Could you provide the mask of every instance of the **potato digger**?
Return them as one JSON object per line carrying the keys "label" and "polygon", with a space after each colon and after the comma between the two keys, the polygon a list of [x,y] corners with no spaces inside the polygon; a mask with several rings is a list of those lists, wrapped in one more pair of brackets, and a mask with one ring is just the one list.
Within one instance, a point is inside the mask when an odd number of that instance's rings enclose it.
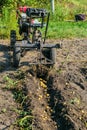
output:
{"label": "potato digger", "polygon": [[[48,26],[50,13],[45,9],[36,8],[32,8],[26,7],[27,8],[21,7],[20,10],[17,10],[18,21],[19,33],[22,37],[23,38],[18,40],[16,34],[16,30],[11,30],[10,35],[10,45],[13,51],[13,65],[14,67],[18,67],[22,56],[26,53],[23,52],[29,51],[32,50],[30,51],[36,50],[38,52],[39,50],[40,56],[36,58],[38,58],[38,62],[30,63],[33,64],[41,64],[53,66],[55,64],[56,60],[56,48],[60,48],[60,44],[45,43],[46,39],[46,38]],[[44,28],[46,29],[43,30],[43,28]],[[45,34],[44,35],[44,36],[41,35]],[[44,34],[43,32],[44,31]]]}

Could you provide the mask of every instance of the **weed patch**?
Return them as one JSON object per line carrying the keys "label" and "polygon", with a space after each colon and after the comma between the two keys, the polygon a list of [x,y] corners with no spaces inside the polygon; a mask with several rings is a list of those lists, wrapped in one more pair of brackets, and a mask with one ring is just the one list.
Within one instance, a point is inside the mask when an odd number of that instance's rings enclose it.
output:
{"label": "weed patch", "polygon": [[[27,91],[26,87],[23,83],[23,81],[21,86],[20,82],[21,82],[20,80],[24,78],[22,74],[22,77],[20,71],[18,74],[11,78],[11,76],[8,76],[8,75],[4,77],[4,81],[6,82],[6,89],[11,91],[13,93],[13,97],[18,104],[18,108],[19,109],[15,110],[18,115],[18,117],[16,121],[16,124],[18,128],[25,130],[32,130],[32,120],[33,118],[31,110],[29,109],[30,103],[29,97]],[[19,78],[18,80],[16,79],[18,76]],[[18,75],[19,73],[19,77]]]}

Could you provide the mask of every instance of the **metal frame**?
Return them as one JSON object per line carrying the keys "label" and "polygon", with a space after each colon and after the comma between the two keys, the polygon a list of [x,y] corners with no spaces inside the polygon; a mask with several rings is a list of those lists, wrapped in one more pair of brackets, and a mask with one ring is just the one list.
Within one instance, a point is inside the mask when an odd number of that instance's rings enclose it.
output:
{"label": "metal frame", "polygon": [[[23,50],[24,49],[25,51],[29,51],[31,49],[33,51],[35,49],[40,52],[40,58],[38,62],[38,59],[36,63],[28,63],[31,64],[40,64],[53,65],[54,63],[52,60],[52,59],[45,57],[42,53],[43,49],[49,49],[51,52],[52,48],[60,48],[60,44],[45,43],[46,39],[47,32],[49,20],[50,13],[48,12],[44,9],[39,9],[29,8],[26,13],[29,18],[29,19],[36,18],[41,18],[42,20],[42,22],[40,23],[36,23],[32,24],[31,22],[27,23],[29,22],[24,23],[26,24],[28,28],[32,28],[37,30],[37,28],[43,28],[46,24],[45,31],[45,35],[43,41],[35,41],[33,44],[28,38],[28,36],[26,32],[24,32],[24,38],[21,40],[12,39],[13,41],[15,40],[13,47],[14,50],[17,48],[18,47]],[[47,17],[47,21],[45,25],[44,21],[44,18]],[[15,37],[13,34],[13,38]],[[21,17],[20,14],[19,17]],[[13,51],[13,52],[14,53],[15,51]]]}

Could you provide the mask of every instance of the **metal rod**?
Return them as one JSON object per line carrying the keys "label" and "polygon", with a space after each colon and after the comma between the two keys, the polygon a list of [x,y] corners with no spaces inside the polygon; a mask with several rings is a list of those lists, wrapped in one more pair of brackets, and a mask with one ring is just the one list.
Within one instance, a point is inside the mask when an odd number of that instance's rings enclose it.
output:
{"label": "metal rod", "polygon": [[47,33],[48,25],[49,22],[50,12],[48,14],[46,27],[44,40],[43,44],[45,44],[46,37]]}

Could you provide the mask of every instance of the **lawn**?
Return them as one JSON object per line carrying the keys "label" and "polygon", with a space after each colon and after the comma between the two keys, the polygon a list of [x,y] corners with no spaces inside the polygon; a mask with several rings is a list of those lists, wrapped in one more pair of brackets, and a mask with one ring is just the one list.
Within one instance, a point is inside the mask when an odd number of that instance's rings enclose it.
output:
{"label": "lawn", "polygon": [[56,22],[51,22],[49,23],[48,34],[47,36],[51,38],[75,38],[79,37],[77,38],[82,37],[87,37],[87,21],[82,22],[84,21],[76,22],[70,22],[64,21],[66,22],[62,21],[58,22],[60,21]]}

